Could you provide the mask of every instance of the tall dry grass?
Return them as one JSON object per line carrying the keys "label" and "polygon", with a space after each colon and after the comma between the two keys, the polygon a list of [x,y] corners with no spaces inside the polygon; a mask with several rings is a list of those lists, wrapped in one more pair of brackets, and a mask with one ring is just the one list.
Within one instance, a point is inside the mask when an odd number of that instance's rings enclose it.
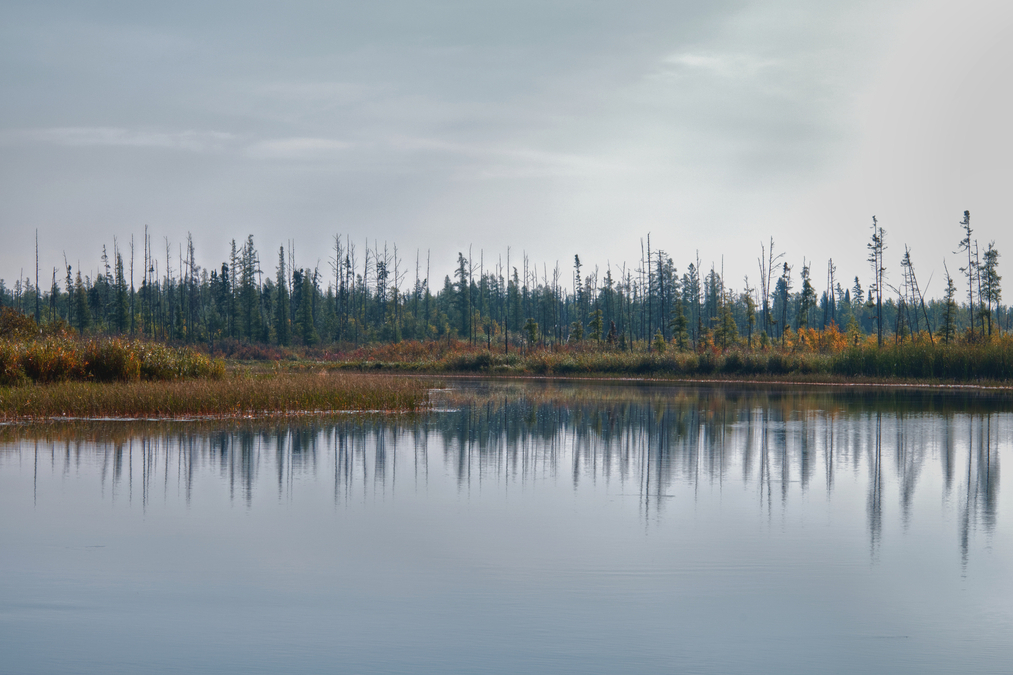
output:
{"label": "tall dry grass", "polygon": [[110,417],[162,418],[202,416],[231,416],[340,411],[419,411],[427,405],[429,384],[416,378],[332,372],[270,375],[255,377],[234,376],[216,379],[198,379],[155,382],[141,380],[105,383],[64,381],[55,383],[0,387],[0,421],[40,418],[67,417],[93,418]]}

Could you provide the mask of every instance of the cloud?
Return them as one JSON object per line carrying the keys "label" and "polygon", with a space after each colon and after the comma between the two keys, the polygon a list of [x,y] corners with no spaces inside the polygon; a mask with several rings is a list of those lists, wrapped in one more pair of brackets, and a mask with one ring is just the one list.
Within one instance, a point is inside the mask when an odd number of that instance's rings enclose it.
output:
{"label": "cloud", "polygon": [[352,147],[351,143],[334,139],[307,137],[294,137],[259,141],[248,147],[247,152],[248,156],[258,159],[302,160],[322,160],[344,155],[348,149]]}
{"label": "cloud", "polygon": [[108,147],[157,148],[201,152],[220,150],[235,138],[234,134],[211,131],[195,131],[167,132],[129,129],[113,127],[58,127],[56,128],[20,130],[4,133],[0,138],[6,144],[23,144],[40,143],[71,147]]}
{"label": "cloud", "polygon": [[437,153],[465,159],[466,163],[458,173],[458,177],[473,179],[576,176],[598,175],[602,173],[622,171],[625,167],[617,162],[588,154],[545,151],[529,148],[459,143],[427,138],[397,139],[391,143],[396,150]]}
{"label": "cloud", "polygon": [[[453,247],[463,237],[481,237],[497,247],[530,239],[543,256],[560,256],[579,244],[582,256],[615,256],[615,230],[666,232],[693,247],[720,247],[732,267],[738,241],[754,242],[754,231],[796,237],[783,214],[824,182],[833,181],[859,145],[864,119],[854,113],[899,25],[920,34],[925,8],[899,15],[908,0],[860,0],[684,3],[676,2],[593,3],[575,13],[571,2],[457,3],[342,4],[297,1],[294,6],[180,3],[140,6],[126,15],[118,4],[50,6],[27,2],[0,27],[0,82],[6,94],[0,112],[0,219],[14,227],[65,221],[68,237],[92,222],[87,242],[113,231],[112,223],[157,221],[218,232],[243,232],[315,242],[328,223],[345,222],[354,237],[378,228],[404,246]],[[890,194],[873,200],[853,189],[794,221],[800,231],[846,204],[883,215]],[[888,142],[914,113],[945,109],[933,99],[930,105],[870,107]],[[929,47],[945,57],[935,44],[913,51],[888,92],[904,92],[917,72],[932,86],[938,69],[918,65]],[[15,255],[0,251],[0,273],[18,263]],[[935,128],[949,129],[937,113]],[[961,197],[977,214],[983,208]],[[805,250],[818,257],[818,243]]]}
{"label": "cloud", "polygon": [[679,72],[689,72],[706,73],[728,78],[737,78],[754,77],[762,71],[781,66],[783,61],[776,59],[767,59],[747,54],[725,53],[696,53],[688,52],[669,55],[662,59],[662,68],[664,73]]}

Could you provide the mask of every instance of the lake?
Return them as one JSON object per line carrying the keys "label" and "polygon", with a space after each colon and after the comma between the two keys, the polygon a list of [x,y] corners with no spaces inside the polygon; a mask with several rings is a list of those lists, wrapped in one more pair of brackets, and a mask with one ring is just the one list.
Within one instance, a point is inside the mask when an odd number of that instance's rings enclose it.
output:
{"label": "lake", "polygon": [[257,420],[148,422],[100,420],[0,426],[0,673],[996,673],[1013,669],[1013,502],[999,479],[1013,439],[1013,398],[976,389],[951,391],[530,381],[447,380],[433,395],[434,411],[420,415],[344,415]]}

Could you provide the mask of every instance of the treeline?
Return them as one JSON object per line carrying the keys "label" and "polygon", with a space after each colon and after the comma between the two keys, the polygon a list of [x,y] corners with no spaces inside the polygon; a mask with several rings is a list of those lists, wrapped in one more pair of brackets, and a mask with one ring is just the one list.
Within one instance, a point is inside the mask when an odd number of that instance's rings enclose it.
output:
{"label": "treeline", "polygon": [[227,259],[213,269],[198,266],[191,236],[174,253],[167,239],[158,251],[147,230],[139,247],[103,246],[98,271],[85,272],[68,264],[53,270],[48,289],[41,287],[36,258],[36,278],[18,279],[11,288],[0,279],[0,303],[32,315],[41,326],[62,323],[85,335],[123,335],[174,342],[215,345],[226,340],[284,346],[330,344],[354,346],[406,340],[461,340],[504,350],[531,345],[587,344],[619,350],[698,350],[704,347],[789,345],[801,331],[835,329],[855,344],[874,335],[879,344],[918,338],[944,342],[973,340],[1010,330],[1011,314],[1002,302],[995,243],[980,248],[965,211],[955,243],[961,255],[960,288],[947,269],[944,297],[925,299],[907,245],[895,268],[887,265],[886,231],[874,219],[868,248],[871,280],[840,278],[832,260],[817,268],[809,260],[791,266],[772,241],[760,247],[755,284],[745,275],[737,291],[721,268],[703,265],[698,256],[679,270],[671,253],[652,246],[648,235],[638,262],[603,268],[587,266],[575,255],[571,266],[535,264],[526,256],[458,253],[453,273],[431,287],[429,252],[405,259],[397,247],[375,242],[359,247],[347,237],[335,236],[326,268],[297,266],[290,245],[263,259],[251,235],[240,244],[233,240]]}

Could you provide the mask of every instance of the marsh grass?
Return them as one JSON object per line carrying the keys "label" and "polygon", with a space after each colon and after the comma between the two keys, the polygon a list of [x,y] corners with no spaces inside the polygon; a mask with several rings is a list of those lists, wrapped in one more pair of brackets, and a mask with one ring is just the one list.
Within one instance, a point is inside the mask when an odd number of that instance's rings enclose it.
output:
{"label": "marsh grass", "polygon": [[472,346],[452,348],[419,345],[358,351],[334,362],[330,367],[363,371],[402,371],[426,373],[466,373],[536,375],[595,375],[651,377],[741,377],[758,379],[787,378],[813,382],[823,378],[843,382],[859,379],[874,381],[898,380],[927,382],[1006,383],[1013,381],[1013,338],[1003,336],[989,341],[952,344],[932,344],[928,339],[902,342],[878,347],[873,340],[850,345],[841,342],[821,348],[817,341],[811,347],[804,343],[788,348],[749,349],[736,347],[724,351],[710,348],[698,352],[669,349],[664,352],[630,352],[568,347],[553,349],[531,349],[525,354],[494,352]]}
{"label": "marsh grass", "polygon": [[62,417],[91,418],[110,417],[153,418],[206,417],[222,417],[340,411],[418,411],[427,405],[429,384],[420,379],[381,375],[318,372],[253,376],[238,376],[170,381],[141,381],[104,383],[67,381],[48,384],[31,383],[0,388],[0,421]]}

